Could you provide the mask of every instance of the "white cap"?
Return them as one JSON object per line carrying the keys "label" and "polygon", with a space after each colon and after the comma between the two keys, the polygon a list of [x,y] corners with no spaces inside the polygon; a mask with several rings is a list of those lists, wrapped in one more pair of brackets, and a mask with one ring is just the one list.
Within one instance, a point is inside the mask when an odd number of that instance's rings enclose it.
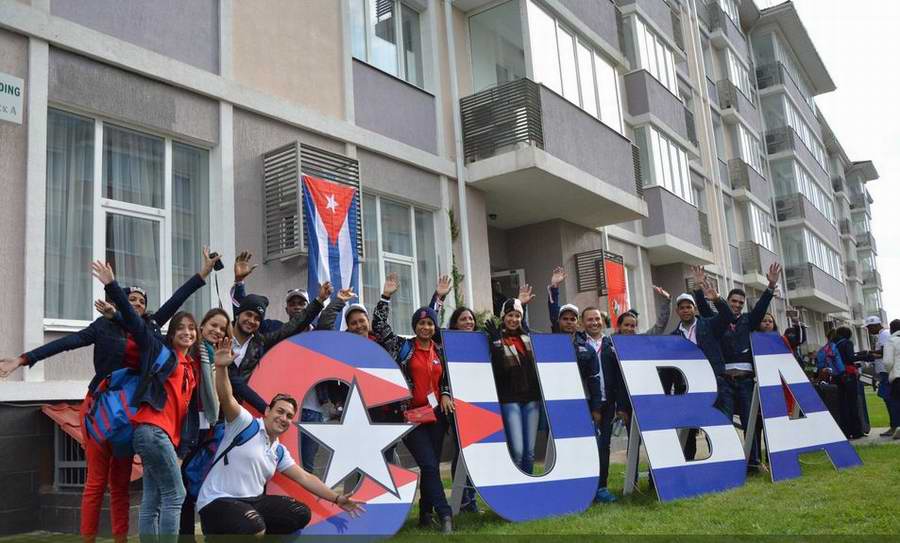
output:
{"label": "white cap", "polygon": [[882,325],[882,322],[879,316],[869,316],[864,320],[864,324],[865,326],[876,325]]}
{"label": "white cap", "polygon": [[579,309],[576,305],[572,304],[565,304],[560,308],[559,313],[560,317],[564,312],[569,311],[575,312],[576,318],[580,313]]}
{"label": "white cap", "polygon": [[677,297],[675,301],[675,307],[677,308],[679,303],[683,301],[687,301],[696,306],[695,298],[691,294],[687,293],[683,293]]}
{"label": "white cap", "polygon": [[287,292],[285,299],[285,303],[289,302],[291,298],[298,296],[302,297],[306,302],[309,302],[309,298],[308,294],[306,290],[299,288],[295,288],[297,289],[292,289]]}

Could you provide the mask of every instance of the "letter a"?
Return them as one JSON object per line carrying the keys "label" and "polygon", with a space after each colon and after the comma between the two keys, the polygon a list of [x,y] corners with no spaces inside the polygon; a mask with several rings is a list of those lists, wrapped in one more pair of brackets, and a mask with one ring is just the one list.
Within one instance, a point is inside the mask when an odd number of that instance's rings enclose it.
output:
{"label": "letter a", "polygon": [[531,334],[550,430],[555,445],[556,461],[550,470],[539,476],[526,475],[513,463],[508,450],[487,340],[482,333],[442,331],[449,376],[456,405],[456,422],[462,461],[468,470],[471,481],[487,504],[504,519],[516,522],[581,512],[591,504],[598,485],[599,459],[596,439],[570,336],[558,334]]}
{"label": "letter a", "polygon": [[[799,477],[801,473],[799,459],[799,453],[823,450],[827,453],[836,469],[841,469],[861,465],[862,461],[852,446],[847,440],[780,336],[775,333],[753,333],[752,346],[759,387],[760,400],[772,479],[776,481]],[[791,420],[788,413],[783,391],[783,383],[787,384],[805,417]]]}

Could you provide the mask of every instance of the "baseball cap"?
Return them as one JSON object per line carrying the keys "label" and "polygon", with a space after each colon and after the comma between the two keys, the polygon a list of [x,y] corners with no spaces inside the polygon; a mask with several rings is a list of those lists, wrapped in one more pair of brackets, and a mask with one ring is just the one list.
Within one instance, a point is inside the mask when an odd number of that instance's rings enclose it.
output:
{"label": "baseball cap", "polygon": [[677,297],[675,301],[675,307],[677,307],[679,303],[683,301],[687,301],[694,305],[696,305],[694,297],[688,293],[683,293]]}
{"label": "baseball cap", "polygon": [[882,322],[879,316],[869,316],[864,320],[864,324],[865,326],[876,325],[882,325]]}
{"label": "baseball cap", "polygon": [[307,303],[309,300],[308,294],[306,290],[299,288],[295,288],[297,289],[292,289],[288,291],[285,297],[285,304],[292,298],[296,296],[301,296]]}

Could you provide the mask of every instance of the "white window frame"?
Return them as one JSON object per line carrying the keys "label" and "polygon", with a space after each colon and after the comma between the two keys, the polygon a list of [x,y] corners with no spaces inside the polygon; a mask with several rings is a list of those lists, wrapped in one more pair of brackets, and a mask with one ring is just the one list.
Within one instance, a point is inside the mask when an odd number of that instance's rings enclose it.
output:
{"label": "white window frame", "polygon": [[635,41],[634,49],[637,54],[637,63],[640,68],[647,71],[675,96],[679,97],[678,79],[675,64],[675,54],[673,49],[646,23],[639,17],[634,15],[630,17],[632,21],[633,37]]}
{"label": "white window frame", "polygon": [[[417,236],[415,220],[415,210],[423,211],[429,213],[434,223],[433,232],[437,232],[436,214],[435,210],[398,199],[389,197],[385,197],[380,194],[372,192],[365,192],[364,195],[374,198],[375,207],[377,254],[373,257],[377,258],[378,280],[379,285],[384,283],[386,276],[386,262],[410,266],[412,270],[413,285],[411,285],[413,305],[414,309],[424,306],[430,300],[422,300],[420,294],[420,283],[423,279],[419,277]],[[412,256],[384,251],[381,206],[381,201],[388,201],[392,203],[408,207],[409,211]],[[365,305],[369,302],[364,299],[364,289],[360,288],[360,302]],[[368,265],[373,255],[367,254],[365,258]],[[438,247],[436,235],[434,242],[436,255]],[[401,288],[410,288],[408,286],[401,285]]]}
{"label": "white window frame", "polygon": [[[106,221],[109,214],[149,220],[157,223],[160,230],[159,281],[160,288],[159,297],[161,305],[173,294],[173,254],[172,219],[173,196],[172,188],[173,142],[179,143],[208,151],[209,171],[212,171],[212,154],[210,150],[188,141],[173,138],[167,135],[103,116],[78,112],[51,103],[50,109],[94,121],[92,217],[92,260],[106,261]],[[163,209],[111,199],[103,197],[104,129],[106,124],[148,136],[162,139],[164,143]],[[43,318],[44,331],[74,332],[87,326],[93,321],[87,320],[56,318]],[[98,281],[91,279],[92,300],[105,298],[103,286]],[[211,215],[213,207],[212,197],[214,190],[208,190],[208,208]],[[206,182],[212,183],[209,177]]]}
{"label": "white window frame", "polygon": [[696,207],[697,203],[694,199],[694,193],[690,176],[689,162],[686,150],[679,145],[652,125],[646,125],[640,128],[644,130],[646,144],[649,148],[644,154],[653,165],[649,169],[651,182],[645,186],[658,186]]}
{"label": "white window frame", "polygon": [[[374,36],[374,26],[370,23],[374,22],[374,14],[371,7],[371,0],[357,0],[363,2],[364,31],[365,39],[365,58],[357,59],[379,70],[399,78],[408,83],[424,90],[426,86],[425,81],[425,53],[423,23],[422,11],[419,7],[399,0],[393,0],[393,24],[396,41],[395,46],[396,52],[397,74],[392,74],[372,63],[370,58]],[[407,77],[405,63],[403,57],[402,11],[403,6],[415,12],[419,18],[420,37],[423,42],[419,44],[421,51],[423,68],[422,81],[421,85],[414,81],[410,81]]]}

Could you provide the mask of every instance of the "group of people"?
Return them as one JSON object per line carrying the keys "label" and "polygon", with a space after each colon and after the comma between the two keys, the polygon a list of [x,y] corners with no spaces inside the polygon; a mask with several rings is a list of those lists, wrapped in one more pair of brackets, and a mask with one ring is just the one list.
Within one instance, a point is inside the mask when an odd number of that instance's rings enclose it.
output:
{"label": "group of people", "polygon": [[[389,274],[371,315],[349,288],[334,292],[330,283],[323,284],[314,299],[303,289],[290,290],[284,299],[288,322],[267,319],[268,298],[246,292],[246,278],[255,270],[250,253],[240,253],[234,263],[233,319],[221,308],[210,309],[200,321],[179,307],[204,284],[220,257],[204,249],[202,268],[154,313],[147,310],[147,293],[139,287],[121,288],[109,264],[92,262],[92,274],[103,283],[107,299],[94,302],[101,316],[85,329],[13,358],[0,360],[0,377],[62,352],[93,344],[95,373],[82,406],[82,414],[88,412],[106,376],[121,368],[131,368],[146,376],[134,418],[133,448],[145,465],[138,531],[143,535],[193,534],[196,509],[204,534],[293,534],[311,520],[308,506],[290,497],[265,495],[265,485],[278,471],[320,498],[331,501],[354,516],[364,513],[362,505],[324,485],[313,473],[318,444],[301,432],[300,466],[277,440],[294,421],[323,422],[339,416],[348,389],[342,382],[321,383],[301,399],[281,393],[266,401],[247,384],[266,353],[282,340],[310,330],[344,330],[378,343],[395,359],[410,388],[411,400],[369,410],[374,422],[418,422],[402,440],[420,469],[419,525],[450,533],[453,529],[452,512],[441,481],[440,466],[446,435],[454,430],[455,405],[448,382],[439,315],[453,284],[448,276],[440,277],[430,303],[411,314],[412,337],[401,336],[391,327],[391,299],[401,287],[396,274]],[[676,334],[697,345],[707,359],[719,385],[716,406],[729,418],[739,414],[741,428],[747,430],[755,380],[749,335],[754,331],[777,331],[776,319],[767,311],[782,270],[776,263],[767,272],[768,286],[751,311],[745,313],[746,292],[734,288],[723,299],[700,267],[693,269],[695,291],[678,295],[673,302],[678,325],[666,331],[672,303],[669,292],[654,286],[657,307],[656,322],[642,333],[649,335]],[[611,320],[598,306],[580,308],[559,298],[566,271],[560,267],[552,271],[547,291],[551,331],[570,335],[596,434],[601,463],[595,502],[607,503],[617,500],[607,487],[613,420],[630,421],[631,407],[611,336],[638,334],[639,312],[630,309]],[[496,306],[498,321],[488,317],[479,327],[474,309],[457,306],[448,319],[448,329],[487,334],[498,397],[511,459],[525,474],[533,474],[537,436],[544,411],[527,313],[535,295],[532,287],[524,284],[517,298],[505,299]],[[133,459],[115,457],[109,447],[97,443],[84,434],[88,470],[82,501],[81,534],[87,539],[95,538],[104,491],[109,486],[113,535],[123,541],[128,532],[128,484]],[[225,451],[225,461],[213,463],[195,500],[186,496],[181,464],[207,440],[217,424],[224,425],[223,445],[251,427],[252,439]],[[880,357],[886,399],[900,384],[900,321],[894,321]],[[680,372],[673,370],[660,376],[667,395],[682,393],[687,389]],[[783,333],[786,344],[794,353],[805,340],[805,328],[797,322]],[[151,375],[148,368],[165,348],[173,354],[164,371]],[[837,341],[848,383],[854,358],[851,347]],[[478,512],[474,491],[469,483],[463,495],[461,512]],[[754,441],[748,470],[760,470],[759,440]],[[688,436],[684,454],[691,459],[696,453],[696,433]],[[244,404],[263,415],[255,420]]]}

